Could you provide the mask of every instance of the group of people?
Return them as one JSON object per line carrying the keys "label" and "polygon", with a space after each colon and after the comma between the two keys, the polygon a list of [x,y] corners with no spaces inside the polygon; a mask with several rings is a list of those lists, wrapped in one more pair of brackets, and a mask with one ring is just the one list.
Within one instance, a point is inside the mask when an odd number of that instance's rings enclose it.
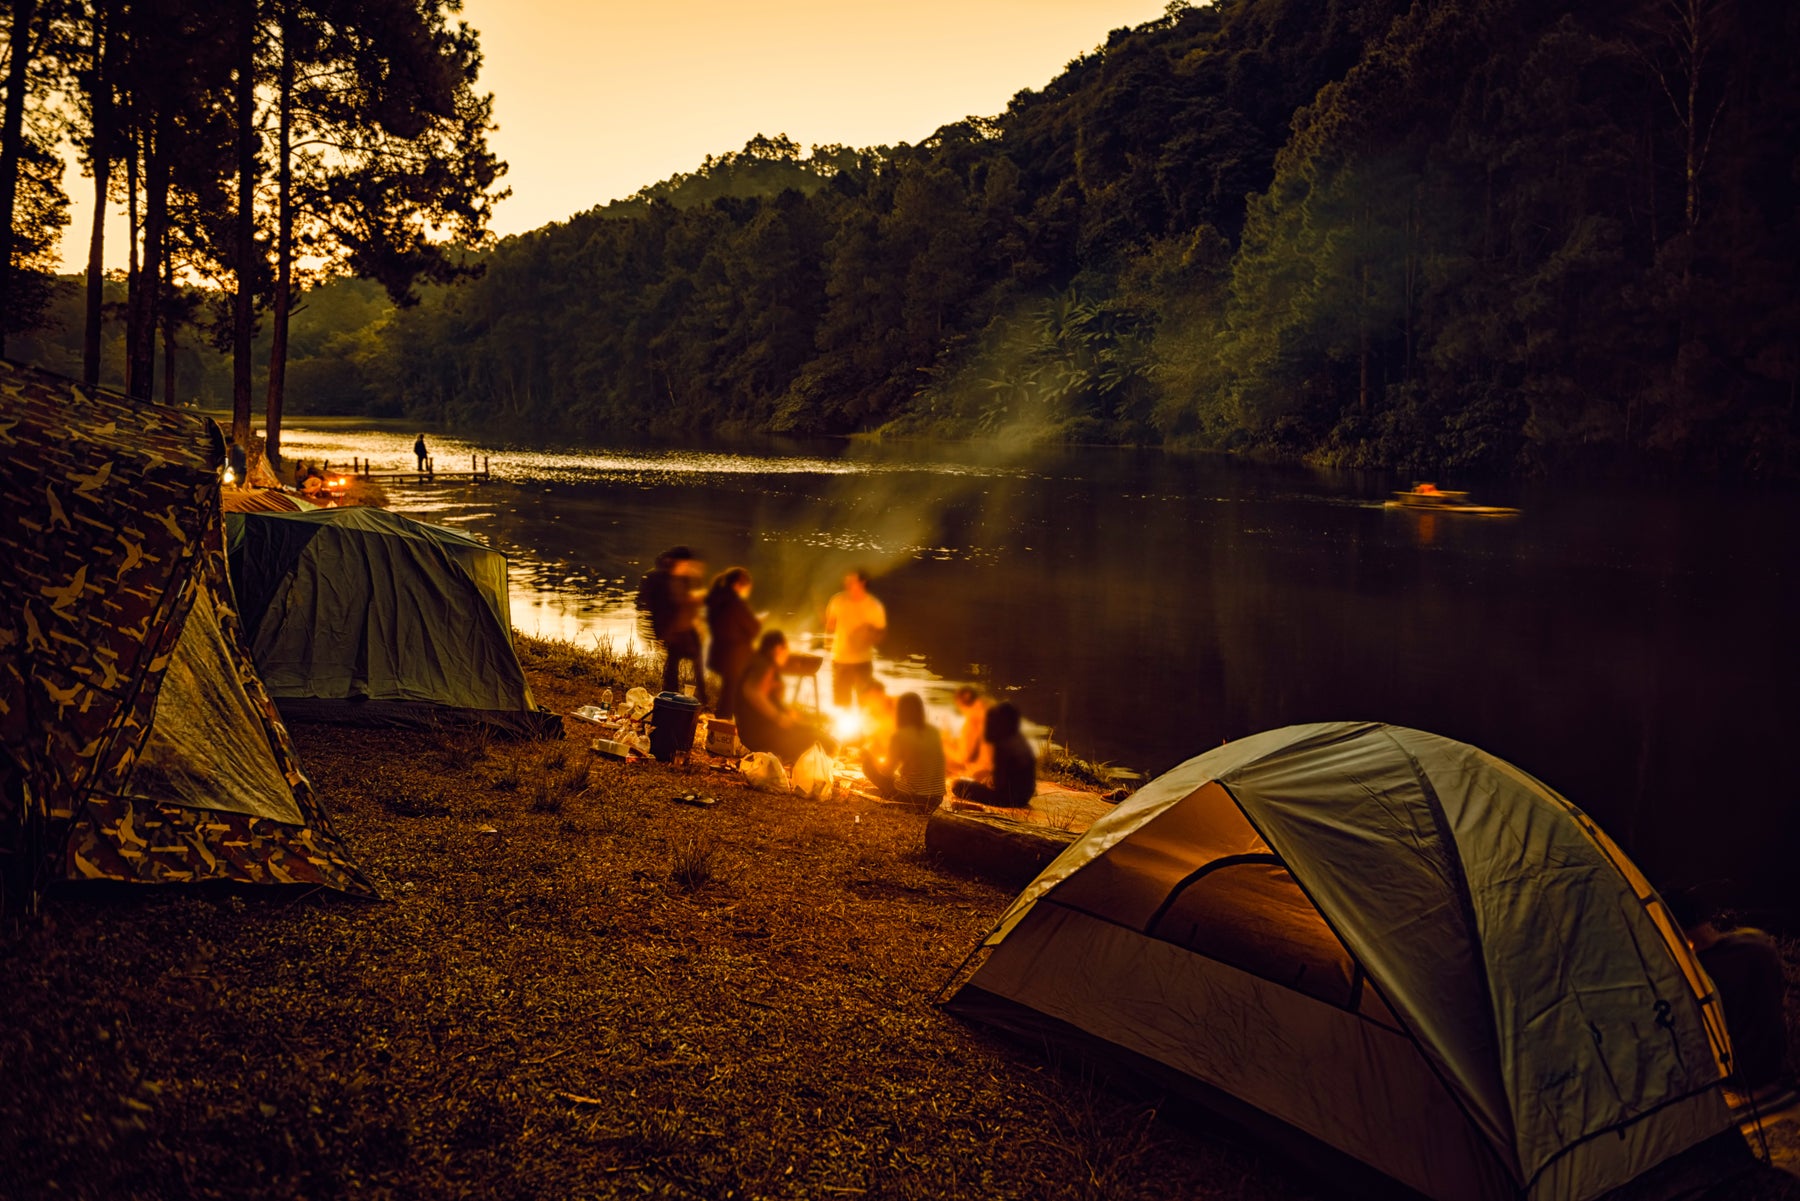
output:
{"label": "group of people", "polygon": [[[891,700],[874,674],[874,652],[888,632],[885,605],[870,592],[867,571],[852,569],[826,607],[825,628],[831,639],[831,688],[835,706],[862,708],[868,728],[861,768],[881,795],[934,807],[949,790],[959,797],[994,805],[1027,806],[1036,789],[1036,760],[1017,708],[1009,703],[991,704],[968,686],[955,694],[962,728],[948,739],[928,720],[921,697],[911,691]],[[766,629],[749,603],[754,581],[747,568],[733,565],[706,583],[704,562],[688,547],[678,546],[662,553],[640,584],[636,605],[650,635],[664,649],[663,690],[680,691],[682,663],[692,664],[695,698],[709,705],[708,668],[719,678],[722,693],[711,707],[718,718],[735,720],[740,741],[751,751],[770,751],[789,763],[816,743],[835,753],[837,743],[826,731],[787,703],[784,674],[792,655],[784,633]]]}
{"label": "group of people", "polygon": [[931,808],[948,792],[959,798],[995,806],[1024,807],[1036,793],[1036,755],[1022,731],[1022,715],[1011,702],[992,703],[971,686],[959,687],[954,698],[961,725],[949,735],[940,732],[927,718],[921,698],[910,691],[889,702],[878,682],[869,690],[865,711],[872,733],[860,763],[864,774],[881,795]]}

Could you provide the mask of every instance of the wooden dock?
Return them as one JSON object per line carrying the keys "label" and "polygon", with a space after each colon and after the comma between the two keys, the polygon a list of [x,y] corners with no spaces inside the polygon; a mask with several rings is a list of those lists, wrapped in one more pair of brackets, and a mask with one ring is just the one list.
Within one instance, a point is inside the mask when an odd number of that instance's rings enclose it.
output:
{"label": "wooden dock", "polygon": [[[354,457],[348,474],[354,479],[389,483],[414,482],[418,483],[459,482],[485,483],[492,478],[488,456],[471,456],[470,468],[466,471],[458,469],[436,470],[433,457],[427,457],[425,469],[375,469],[369,461]],[[331,464],[327,461],[323,470],[327,476],[332,475]]]}

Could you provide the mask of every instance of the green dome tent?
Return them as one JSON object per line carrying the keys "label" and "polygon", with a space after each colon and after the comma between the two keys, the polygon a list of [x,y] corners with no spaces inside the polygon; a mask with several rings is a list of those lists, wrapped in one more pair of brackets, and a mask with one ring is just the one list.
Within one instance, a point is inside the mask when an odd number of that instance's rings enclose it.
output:
{"label": "green dome tent", "polygon": [[1128,1061],[1265,1133],[1315,1149],[1320,1143],[1430,1198],[1580,1201],[1600,1196],[1733,1126],[1719,1084],[1731,1052],[1716,996],[1660,899],[1631,861],[1575,806],[1515,767],[1462,743],[1418,731],[1367,722],[1282,728],[1221,746],[1162,775],[1093,826],[1022,892],[984,943],[985,958],[947,1003],[954,1012]]}
{"label": "green dome tent", "polygon": [[374,724],[432,725],[446,722],[477,721],[519,734],[543,737],[561,735],[561,719],[537,707],[513,648],[505,556],[465,535],[379,509],[348,506],[299,513],[228,513],[230,569],[254,660],[268,690],[289,720]]}

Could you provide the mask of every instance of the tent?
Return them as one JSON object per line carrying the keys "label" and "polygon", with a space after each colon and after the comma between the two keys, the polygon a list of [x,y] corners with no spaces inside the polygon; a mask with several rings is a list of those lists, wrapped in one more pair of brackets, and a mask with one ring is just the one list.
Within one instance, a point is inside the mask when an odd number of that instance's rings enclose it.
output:
{"label": "tent", "polygon": [[227,486],[222,491],[222,508],[225,513],[260,512],[303,512],[318,509],[321,505],[276,487],[249,487]]}
{"label": "tent", "polygon": [[372,896],[374,890],[334,834],[243,648],[227,575],[220,507],[224,439],[216,424],[195,414],[89,391],[60,377],[0,361],[0,493],[9,520],[0,526],[0,743],[0,845],[9,889],[34,895],[47,876],[153,883],[211,880],[315,884]]}
{"label": "tent", "polygon": [[1579,809],[1517,768],[1469,746],[1427,733],[1370,722],[1286,727],[1224,745],[1172,769],[1098,822],[1024,889],[980,948],[985,957],[947,1003],[953,1011],[1131,1063],[1276,1139],[1370,1169],[1419,1195],[1461,1199],[1597,1197],[1732,1126],[1719,1085],[1730,1048],[1712,989],[1655,891],[1621,850]]}
{"label": "tent", "polygon": [[240,601],[254,662],[287,718],[328,722],[425,725],[473,720],[531,737],[561,736],[560,718],[537,708],[512,645],[506,558],[463,534],[380,509],[351,507],[289,513],[236,513],[228,515],[231,575]]}

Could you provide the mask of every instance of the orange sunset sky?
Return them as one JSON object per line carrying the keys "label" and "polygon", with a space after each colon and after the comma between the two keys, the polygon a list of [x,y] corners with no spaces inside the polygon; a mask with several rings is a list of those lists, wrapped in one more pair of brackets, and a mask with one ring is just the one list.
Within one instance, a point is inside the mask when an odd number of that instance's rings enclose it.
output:
{"label": "orange sunset sky", "polygon": [[[866,145],[917,142],[941,125],[969,115],[998,115],[1018,90],[1043,86],[1073,57],[1099,45],[1111,29],[1160,17],[1166,0],[787,0],[763,5],[736,0],[689,0],[685,3],[586,2],[579,0],[466,0],[462,16],[480,32],[485,57],[481,86],[497,95],[494,148],[511,167],[505,181],[514,194],[498,206],[492,228],[501,235],[525,231],[633,192],[648,183],[697,167],[707,154],[739,149],[756,133],[787,134],[804,146],[823,143]],[[63,245],[65,271],[84,266],[92,187],[71,167],[66,183],[74,203]],[[125,262],[123,220],[109,226],[109,264]]]}

